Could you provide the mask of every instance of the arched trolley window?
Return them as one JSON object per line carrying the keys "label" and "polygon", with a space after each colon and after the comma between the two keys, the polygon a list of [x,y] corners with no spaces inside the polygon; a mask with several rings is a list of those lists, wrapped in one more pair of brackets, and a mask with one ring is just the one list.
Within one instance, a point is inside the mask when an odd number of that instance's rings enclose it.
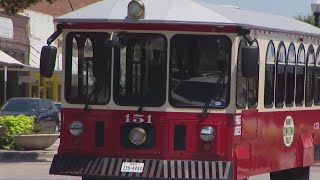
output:
{"label": "arched trolley window", "polygon": [[307,56],[306,70],[306,74],[305,93],[305,105],[308,106],[312,106],[314,97],[314,93],[315,75],[315,56],[314,49],[312,45],[310,45],[308,49]]}
{"label": "arched trolley window", "polygon": [[274,100],[274,87],[275,69],[275,57],[276,59],[275,52],[275,47],[273,41],[270,41],[268,46],[267,48],[265,64],[265,83],[264,104],[266,108],[270,108],[273,106]]}
{"label": "arched trolley window", "polygon": [[292,43],[291,43],[288,49],[287,59],[286,78],[286,95],[285,100],[286,106],[291,107],[293,106],[294,102],[295,77],[296,63],[296,54],[295,45]]}
{"label": "arched trolley window", "polygon": [[302,106],[304,101],[304,85],[305,67],[305,49],[303,44],[300,44],[297,56],[296,76],[296,95],[295,100],[296,106]]}
{"label": "arched trolley window", "polygon": [[284,43],[282,42],[281,41],[278,47],[277,57],[276,66],[276,80],[275,95],[276,107],[283,107],[284,103],[285,93],[285,71],[286,65],[285,67],[286,52],[286,48]]}

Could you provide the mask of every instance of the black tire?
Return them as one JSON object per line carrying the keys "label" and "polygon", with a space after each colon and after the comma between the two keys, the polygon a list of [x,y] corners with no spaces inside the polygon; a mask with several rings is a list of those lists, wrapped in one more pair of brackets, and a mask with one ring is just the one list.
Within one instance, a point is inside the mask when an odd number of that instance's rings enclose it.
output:
{"label": "black tire", "polygon": [[310,174],[310,167],[301,167],[299,168],[295,168],[281,171],[273,172],[270,173],[270,179],[273,180],[305,180],[309,180]]}

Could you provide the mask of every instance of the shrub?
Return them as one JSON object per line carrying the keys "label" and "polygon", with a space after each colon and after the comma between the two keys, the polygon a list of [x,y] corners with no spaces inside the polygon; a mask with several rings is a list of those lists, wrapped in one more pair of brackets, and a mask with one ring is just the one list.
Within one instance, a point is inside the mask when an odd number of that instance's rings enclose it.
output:
{"label": "shrub", "polygon": [[15,135],[24,134],[28,134],[34,131],[34,117],[31,117],[23,115],[18,115],[20,116],[4,116],[0,117],[0,125],[2,125],[6,127],[5,136],[2,143],[3,148],[8,149],[14,148],[14,143],[11,137]]}

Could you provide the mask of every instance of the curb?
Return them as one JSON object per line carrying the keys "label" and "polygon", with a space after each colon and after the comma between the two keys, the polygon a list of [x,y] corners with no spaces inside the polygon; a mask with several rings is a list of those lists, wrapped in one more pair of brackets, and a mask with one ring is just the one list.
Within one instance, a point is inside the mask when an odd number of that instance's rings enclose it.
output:
{"label": "curb", "polygon": [[14,162],[21,162],[40,161],[52,161],[53,158],[56,153],[57,155],[57,150],[60,143],[60,139],[58,139],[52,146],[46,149],[42,150],[6,150],[0,149],[0,163],[1,161]]}
{"label": "curb", "polygon": [[53,157],[56,153],[52,152],[21,152],[17,151],[11,152],[12,151],[9,151],[5,152],[0,152],[0,161],[23,161],[52,161]]}

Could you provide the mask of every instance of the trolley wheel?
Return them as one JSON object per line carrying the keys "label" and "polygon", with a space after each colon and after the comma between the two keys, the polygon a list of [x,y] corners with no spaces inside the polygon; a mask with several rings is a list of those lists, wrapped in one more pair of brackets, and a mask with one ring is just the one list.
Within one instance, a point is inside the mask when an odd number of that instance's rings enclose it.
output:
{"label": "trolley wheel", "polygon": [[295,180],[309,180],[310,172],[310,167],[299,167],[301,168],[296,168],[285,170],[275,172],[271,172],[270,175],[270,179],[273,180],[282,180],[286,179]]}

